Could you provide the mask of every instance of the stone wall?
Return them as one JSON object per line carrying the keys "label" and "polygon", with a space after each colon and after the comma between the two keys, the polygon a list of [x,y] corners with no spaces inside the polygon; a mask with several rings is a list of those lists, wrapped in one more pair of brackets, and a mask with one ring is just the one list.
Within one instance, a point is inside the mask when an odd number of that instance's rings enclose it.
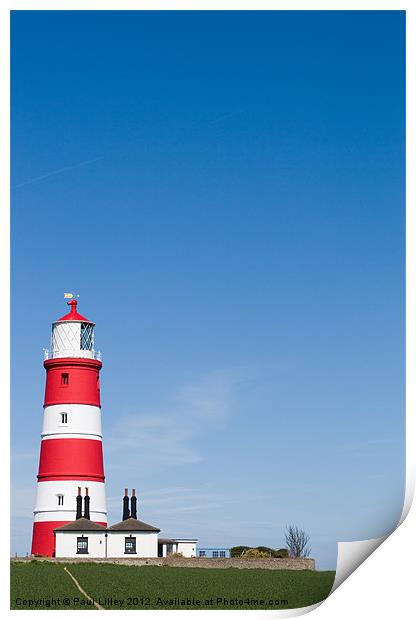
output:
{"label": "stone wall", "polygon": [[[149,565],[196,568],[223,568],[252,569],[281,570],[315,570],[315,560],[310,558],[198,558],[185,558],[177,557],[155,558],[131,558],[109,559],[97,559],[84,557],[82,558],[35,558],[39,561],[43,561],[73,563],[84,562],[105,563],[140,566]],[[12,558],[12,561],[30,562],[33,558]]]}

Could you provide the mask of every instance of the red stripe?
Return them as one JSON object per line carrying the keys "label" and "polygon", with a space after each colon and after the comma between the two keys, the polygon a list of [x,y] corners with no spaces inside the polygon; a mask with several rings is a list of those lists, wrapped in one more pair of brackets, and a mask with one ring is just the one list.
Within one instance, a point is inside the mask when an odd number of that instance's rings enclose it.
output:
{"label": "red stripe", "polygon": [[[39,555],[51,557],[55,556],[55,538],[54,529],[70,522],[71,521],[52,521],[48,522],[34,522],[33,526],[32,549],[31,551],[32,555]],[[96,522],[102,525],[107,526],[107,522]]]}
{"label": "red stripe", "polygon": [[41,445],[38,481],[49,479],[89,479],[93,480],[104,481],[104,470],[103,463],[102,442],[98,440],[71,438],[63,439],[49,439],[41,441]]}
{"label": "red stripe", "polygon": [[40,477],[39,474],[37,477],[39,482],[53,481],[74,480],[83,480],[94,481],[104,483],[105,479],[105,476],[95,476],[87,475],[80,477],[80,475],[75,473],[70,473],[63,475],[48,475]]}
{"label": "red stripe", "polygon": [[100,395],[99,372],[102,365],[100,361],[96,360],[75,358],[55,358],[44,361],[44,365],[47,371],[44,406],[59,404],[85,404],[89,405],[100,406]]}

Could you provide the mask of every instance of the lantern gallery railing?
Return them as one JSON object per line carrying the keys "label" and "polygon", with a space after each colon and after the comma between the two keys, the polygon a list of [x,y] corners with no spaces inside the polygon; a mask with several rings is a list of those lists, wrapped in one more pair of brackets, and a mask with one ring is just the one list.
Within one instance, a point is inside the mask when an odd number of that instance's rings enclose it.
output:
{"label": "lantern gallery railing", "polygon": [[48,349],[43,349],[44,355],[44,360],[51,359],[57,357],[83,357],[97,360],[102,361],[102,355],[101,351],[88,350],[60,349],[55,352]]}

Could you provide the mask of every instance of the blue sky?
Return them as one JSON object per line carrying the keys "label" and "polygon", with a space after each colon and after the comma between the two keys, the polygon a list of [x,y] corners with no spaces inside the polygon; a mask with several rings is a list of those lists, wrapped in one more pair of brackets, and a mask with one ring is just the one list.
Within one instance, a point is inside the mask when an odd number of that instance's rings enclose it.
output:
{"label": "blue sky", "polygon": [[103,353],[102,394],[105,459],[110,522],[119,521],[123,486],[138,488],[140,518],[160,527],[166,535],[197,536],[202,545],[284,545],[284,526],[295,523],[310,532],[312,552],[320,569],[336,567],[336,541],[378,537],[391,528],[400,515],[404,489],[404,277],[405,183],[404,12],[42,12],[18,11],[12,15],[12,419],[13,490],[12,553],[29,551],[42,416],[44,377],[41,348],[49,346],[50,323],[65,312],[63,293],[70,289],[80,293],[80,311],[97,323],[96,342]]}

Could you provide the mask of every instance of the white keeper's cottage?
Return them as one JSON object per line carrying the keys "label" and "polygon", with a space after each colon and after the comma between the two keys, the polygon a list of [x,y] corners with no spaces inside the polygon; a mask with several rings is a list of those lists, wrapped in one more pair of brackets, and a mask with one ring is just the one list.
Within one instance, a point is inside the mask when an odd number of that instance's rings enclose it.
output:
{"label": "white keeper's cottage", "polygon": [[[73,521],[54,529],[55,537],[55,556],[61,558],[121,558],[132,557],[145,558],[166,557],[174,553],[180,553],[185,557],[196,557],[196,547],[197,539],[191,538],[159,538],[160,529],[154,526],[137,519],[137,500],[134,489],[131,501],[131,511],[129,507],[129,500],[127,488],[123,499],[123,520],[117,524],[107,527],[90,520],[88,496],[81,498],[81,488],[79,488],[76,500],[77,510],[77,518]],[[82,499],[87,507],[82,516]]]}

